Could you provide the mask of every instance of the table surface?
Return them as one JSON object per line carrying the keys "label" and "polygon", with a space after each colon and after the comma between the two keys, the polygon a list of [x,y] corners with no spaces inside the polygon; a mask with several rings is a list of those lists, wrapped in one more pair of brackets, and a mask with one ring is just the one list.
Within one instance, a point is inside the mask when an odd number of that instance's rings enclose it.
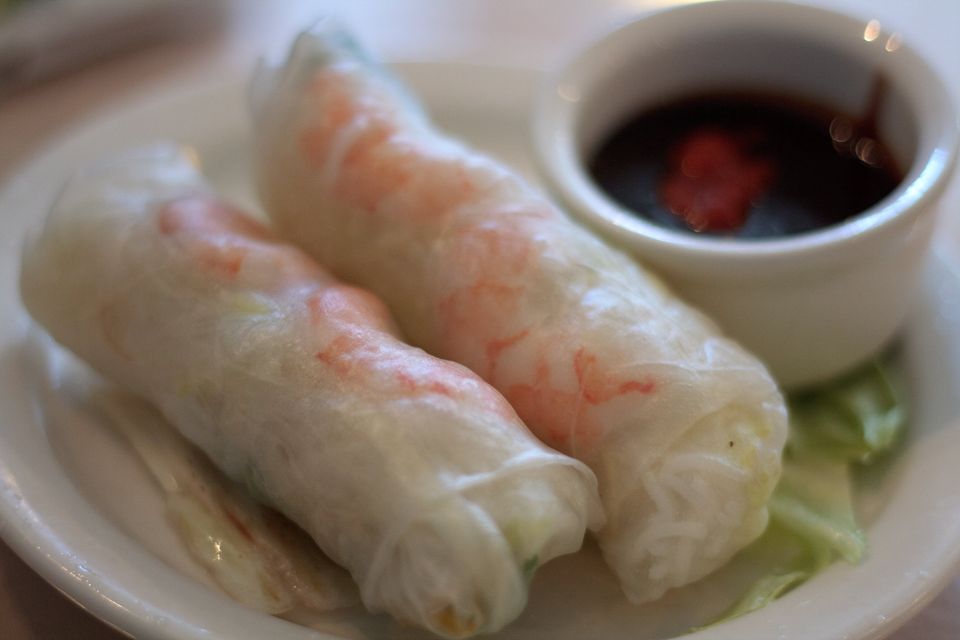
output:
{"label": "table surface", "polygon": [[[292,34],[323,12],[342,16],[376,52],[391,59],[481,61],[544,68],[560,56],[566,46],[621,15],[674,3],[667,0],[570,0],[559,10],[544,11],[550,0],[516,0],[510,3],[487,0],[390,0],[298,1],[218,0],[217,19],[168,40],[128,52],[67,75],[43,81],[0,102],[0,187],[26,162],[71,128],[121,100],[171,87],[202,74],[239,73],[250,68],[260,54],[282,51]],[[67,638],[74,640],[114,640],[124,637],[72,603],[44,581],[0,541],[0,638],[16,640]],[[960,41],[954,30],[960,22],[960,1],[940,0],[906,3],[894,0],[835,0],[832,4],[897,24],[905,35],[942,73],[955,98],[960,98]],[[960,637],[960,577],[934,601],[891,637],[895,640],[954,640]],[[948,210],[960,206],[960,180],[955,179],[947,194]],[[943,232],[960,237],[960,216],[949,216],[943,220]],[[491,25],[496,25],[496,46],[491,48]]]}

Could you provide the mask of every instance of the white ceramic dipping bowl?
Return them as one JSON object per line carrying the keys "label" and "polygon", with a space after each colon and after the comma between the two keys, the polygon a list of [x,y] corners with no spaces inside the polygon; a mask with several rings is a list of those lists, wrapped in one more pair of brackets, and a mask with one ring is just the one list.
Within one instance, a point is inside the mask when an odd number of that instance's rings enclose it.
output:
{"label": "white ceramic dipping bowl", "polygon": [[[936,217],[935,205],[953,170],[957,146],[957,118],[948,93],[932,69],[896,34],[875,21],[798,4],[733,0],[682,6],[647,15],[615,29],[576,54],[547,80],[538,97],[533,124],[536,157],[549,188],[574,215],[637,257],[666,280],[684,298],[713,317],[724,330],[764,360],[783,386],[795,387],[825,380],[872,356],[892,338],[909,309]],[[668,229],[640,217],[605,195],[589,176],[586,165],[599,144],[634,114],[684,96],[712,90],[761,90],[796,96],[854,116],[865,113],[871,89],[879,73],[888,85],[877,115],[879,134],[906,173],[902,184],[873,207],[843,222],[815,231],[772,239],[733,239]]]}

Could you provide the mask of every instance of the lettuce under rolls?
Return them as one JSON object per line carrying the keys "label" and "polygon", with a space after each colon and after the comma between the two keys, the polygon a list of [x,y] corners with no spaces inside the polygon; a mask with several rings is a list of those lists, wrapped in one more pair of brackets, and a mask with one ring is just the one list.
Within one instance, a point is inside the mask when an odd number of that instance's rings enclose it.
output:
{"label": "lettuce under rolls", "polygon": [[674,298],[654,277],[574,223],[508,169],[438,132],[405,89],[334,24],[322,23],[299,38],[281,69],[263,69],[252,85],[259,195],[278,229],[347,280],[382,295],[410,340],[433,354],[465,364],[503,393],[532,430],[546,443],[587,463],[596,472],[608,523],[598,535],[602,551],[632,601],[650,600],[715,570],[763,531],[768,519],[767,502],[780,473],[780,455],[786,436],[786,411],[777,387],[761,363],[719,333],[710,321]]}
{"label": "lettuce under rolls", "polygon": [[530,573],[537,564],[579,548],[586,526],[600,523],[593,475],[580,463],[548,449],[533,437],[501,395],[464,367],[432,357],[400,341],[381,302],[367,292],[337,283],[301,251],[277,241],[263,225],[241,214],[214,195],[187,161],[175,152],[162,150],[131,156],[77,176],[60,197],[41,234],[25,248],[20,289],[28,310],[55,338],[108,378],[149,400],[223,471],[302,526],[328,555],[351,572],[366,606],[450,638],[496,630],[516,617],[525,603]]}
{"label": "lettuce under rolls", "polygon": [[867,537],[858,520],[854,506],[854,475],[892,451],[906,429],[907,401],[897,367],[889,356],[882,356],[839,378],[792,394],[790,398],[790,435],[785,453],[783,475],[770,501],[771,525],[758,542],[745,551],[741,560],[766,569],[735,604],[713,624],[722,622],[761,608],[812,577],[839,558],[851,564],[858,564],[868,552]]}

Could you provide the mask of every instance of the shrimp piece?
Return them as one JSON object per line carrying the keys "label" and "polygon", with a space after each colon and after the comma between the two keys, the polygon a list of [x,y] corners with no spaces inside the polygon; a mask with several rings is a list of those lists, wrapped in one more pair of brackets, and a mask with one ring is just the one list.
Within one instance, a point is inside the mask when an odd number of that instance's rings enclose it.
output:
{"label": "shrimp piece", "polygon": [[239,480],[304,528],[331,558],[347,568],[359,586],[364,605],[451,638],[497,630],[517,616],[525,604],[529,579],[536,565],[579,548],[587,526],[598,527],[603,520],[594,475],[581,463],[549,450],[529,432],[503,397],[468,368],[435,358],[401,341],[384,304],[371,293],[337,282],[301,251],[277,241],[267,228],[238,212],[211,193],[191,166],[174,152],[146,154],[76,178],[59,201],[43,232],[24,253],[21,290],[28,311],[58,340],[106,376],[156,404],[164,416],[232,478]]}
{"label": "shrimp piece", "polygon": [[463,363],[501,391],[542,441],[587,463],[597,474],[608,523],[598,536],[604,554],[631,599],[639,603],[706,575],[759,535],[768,521],[766,502],[778,478],[787,426],[783,398],[763,365],[720,333],[713,323],[672,296],[651,274],[577,225],[505,167],[432,129],[422,110],[390,74],[375,64],[335,25],[323,24],[299,37],[282,70],[263,70],[255,82],[256,163],[261,197],[277,228],[346,280],[373,290],[385,300],[411,341],[437,356]]}

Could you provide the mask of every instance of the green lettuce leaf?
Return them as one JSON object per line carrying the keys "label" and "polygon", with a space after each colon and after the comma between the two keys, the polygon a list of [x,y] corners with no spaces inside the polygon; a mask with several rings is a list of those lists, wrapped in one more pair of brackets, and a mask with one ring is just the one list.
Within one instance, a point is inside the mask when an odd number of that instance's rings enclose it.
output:
{"label": "green lettuce leaf", "polygon": [[854,564],[861,562],[867,551],[867,539],[854,514],[852,476],[855,464],[868,464],[893,447],[905,428],[906,407],[903,394],[889,360],[877,360],[844,377],[814,389],[805,390],[790,397],[790,435],[784,455],[782,476],[769,503],[771,523],[762,537],[742,553],[741,558],[748,562],[764,561],[770,566],[714,624],[735,618],[763,607],[804,582],[838,558]]}
{"label": "green lettuce leaf", "polygon": [[866,538],[856,521],[853,509],[852,490],[849,465],[826,457],[789,455],[785,460],[781,479],[769,503],[771,519],[799,536],[821,556],[832,557],[836,555],[853,564],[858,563],[866,553]]}
{"label": "green lettuce leaf", "polygon": [[789,398],[791,432],[787,451],[836,458],[850,462],[868,463],[876,456],[891,449],[905,425],[906,410],[903,395],[888,363],[876,361],[828,385],[799,393]]}

